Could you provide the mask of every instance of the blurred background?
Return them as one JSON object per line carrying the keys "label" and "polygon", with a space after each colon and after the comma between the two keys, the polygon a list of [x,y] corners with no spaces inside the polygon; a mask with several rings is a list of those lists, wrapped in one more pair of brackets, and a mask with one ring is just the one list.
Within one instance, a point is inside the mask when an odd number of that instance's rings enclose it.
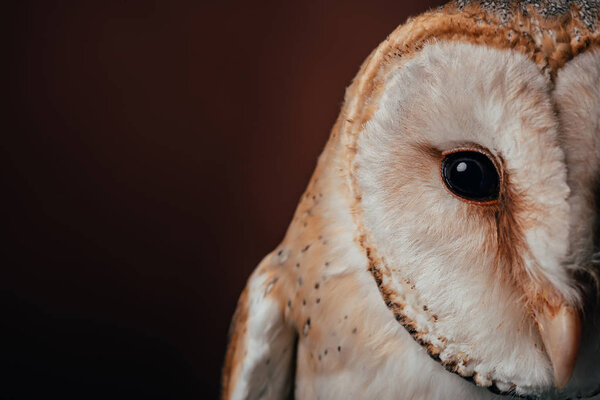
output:
{"label": "blurred background", "polygon": [[0,399],[61,398],[217,399],[228,326],[239,294],[255,265],[281,240],[341,106],[344,90],[369,52],[406,18],[438,5],[440,1],[369,0],[225,2],[130,0],[106,1],[14,1],[5,11],[4,25],[9,29],[3,64],[9,103],[1,142],[3,234],[0,264]]}

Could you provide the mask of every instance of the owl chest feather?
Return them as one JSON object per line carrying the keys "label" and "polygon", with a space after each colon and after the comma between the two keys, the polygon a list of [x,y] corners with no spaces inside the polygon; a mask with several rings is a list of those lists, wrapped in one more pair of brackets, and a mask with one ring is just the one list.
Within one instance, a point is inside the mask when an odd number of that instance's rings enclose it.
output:
{"label": "owl chest feather", "polygon": [[372,278],[366,271],[331,277],[318,289],[311,288],[312,292],[322,291],[318,293],[306,294],[307,303],[295,319],[298,331],[295,383],[295,399],[364,399],[368,398],[439,399],[455,398],[486,399],[496,397],[484,389],[475,386],[448,372],[428,355],[426,351],[418,344],[394,318],[375,290],[367,291],[363,287],[375,286]]}

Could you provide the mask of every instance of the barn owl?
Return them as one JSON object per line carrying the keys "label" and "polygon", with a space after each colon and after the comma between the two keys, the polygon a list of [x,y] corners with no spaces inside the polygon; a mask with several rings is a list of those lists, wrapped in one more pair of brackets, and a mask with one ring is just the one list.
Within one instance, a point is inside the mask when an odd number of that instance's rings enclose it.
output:
{"label": "barn owl", "polygon": [[282,243],[257,266],[241,296],[233,319],[223,373],[222,399],[386,399],[495,399],[503,396],[539,399],[600,398],[599,226],[600,164],[600,28],[598,0],[491,1],[459,0],[411,19],[391,33],[367,58],[345,95],[344,105]]}

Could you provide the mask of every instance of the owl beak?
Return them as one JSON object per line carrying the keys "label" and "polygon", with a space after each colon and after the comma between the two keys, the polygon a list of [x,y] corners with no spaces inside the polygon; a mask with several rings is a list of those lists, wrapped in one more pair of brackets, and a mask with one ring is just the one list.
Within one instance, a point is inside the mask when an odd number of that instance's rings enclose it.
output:
{"label": "owl beak", "polygon": [[575,308],[566,305],[562,305],[558,307],[545,307],[544,313],[537,313],[536,317],[540,334],[547,353],[553,366],[555,383],[556,388],[560,389],[565,387],[573,373],[580,344],[581,328],[581,324],[579,314]]}

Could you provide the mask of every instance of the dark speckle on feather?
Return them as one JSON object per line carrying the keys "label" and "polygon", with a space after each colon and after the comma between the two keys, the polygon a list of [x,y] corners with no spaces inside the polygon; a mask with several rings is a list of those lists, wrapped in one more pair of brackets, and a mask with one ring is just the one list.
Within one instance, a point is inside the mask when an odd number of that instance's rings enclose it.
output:
{"label": "dark speckle on feather", "polygon": [[310,317],[308,317],[304,325],[303,330],[303,335],[306,336],[307,336],[310,328],[310,324],[311,322]]}

